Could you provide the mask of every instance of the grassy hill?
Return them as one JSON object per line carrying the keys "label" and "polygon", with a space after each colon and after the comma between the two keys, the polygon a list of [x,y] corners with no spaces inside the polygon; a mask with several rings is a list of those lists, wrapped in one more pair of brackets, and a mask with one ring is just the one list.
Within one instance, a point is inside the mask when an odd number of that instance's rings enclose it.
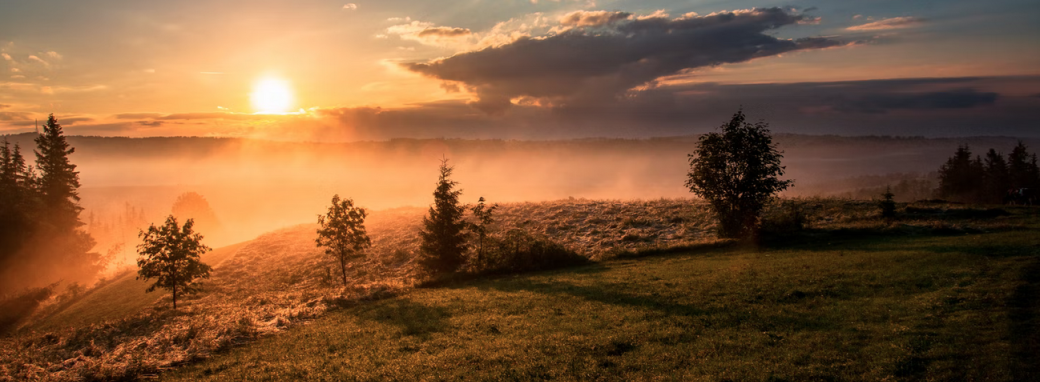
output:
{"label": "grassy hill", "polygon": [[393,298],[332,311],[327,316],[290,331],[161,376],[167,380],[410,380],[422,379],[503,380],[559,379],[570,380],[642,380],[660,377],[667,380],[1035,380],[1038,362],[1037,310],[1040,235],[1031,227],[945,235],[822,235],[781,247],[708,249],[657,257],[609,261],[579,268],[459,283],[443,287],[415,290]]}
{"label": "grassy hill", "polygon": [[814,199],[794,200],[766,211],[771,226],[782,228],[793,210],[803,214],[809,227],[771,236],[760,246],[742,246],[714,240],[704,205],[684,200],[600,201],[576,200],[502,205],[497,232],[518,229],[549,237],[595,261],[591,265],[548,272],[487,278],[417,289],[413,263],[423,209],[408,208],[373,212],[366,224],[374,242],[368,260],[352,265],[348,288],[339,285],[330,260],[314,247],[314,225],[292,226],[210,254],[222,257],[202,292],[170,310],[167,294],[153,294],[139,300],[132,276],[101,288],[55,316],[35,324],[37,331],[0,339],[0,378],[63,380],[140,378],[237,380],[346,379],[645,379],[656,376],[684,380],[875,380],[952,379],[1029,380],[1039,362],[1037,303],[1040,292],[1040,217],[1034,208],[983,209],[952,205],[903,205],[896,221],[881,220],[873,203]]}
{"label": "grassy hill", "polygon": [[[36,321],[28,323],[25,328],[29,330],[44,331],[54,330],[64,327],[83,327],[138,314],[154,304],[163,297],[164,293],[145,293],[150,282],[137,279],[135,272],[129,272],[119,276],[114,280],[92,291],[78,300],[59,310]],[[247,243],[242,243],[218,248],[202,256],[201,260],[205,263],[216,266],[233,255]]]}

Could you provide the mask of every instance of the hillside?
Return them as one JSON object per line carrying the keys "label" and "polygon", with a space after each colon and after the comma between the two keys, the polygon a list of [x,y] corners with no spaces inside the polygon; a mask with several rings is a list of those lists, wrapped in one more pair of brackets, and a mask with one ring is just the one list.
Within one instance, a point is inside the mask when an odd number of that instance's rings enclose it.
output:
{"label": "hillside", "polygon": [[[719,372],[714,365],[772,362],[779,374],[800,378],[815,375],[865,380],[904,371],[939,376],[963,370],[942,360],[920,372],[914,357],[943,360],[962,358],[989,360],[993,351],[1025,345],[1006,338],[1035,336],[1036,317],[1027,302],[1036,280],[1027,278],[1036,267],[1038,220],[1033,209],[987,210],[928,204],[906,209],[894,224],[881,221],[872,203],[808,199],[770,208],[766,219],[783,221],[785,208],[795,207],[805,213],[810,230],[789,232],[769,240],[763,248],[736,247],[714,239],[704,205],[683,200],[597,201],[575,199],[540,203],[503,204],[496,230],[520,229],[551,238],[595,261],[590,267],[416,289],[414,261],[423,209],[406,208],[373,212],[366,224],[374,244],[367,261],[351,265],[350,287],[339,286],[331,260],[314,247],[314,225],[303,225],[272,232],[240,245],[216,251],[215,270],[200,294],[184,301],[183,308],[170,310],[168,294],[142,295],[132,278],[114,282],[12,337],[0,339],[0,377],[61,380],[132,377],[159,374],[182,365],[208,360],[177,375],[188,379],[212,374],[225,379],[265,370],[275,379],[301,377],[338,379],[384,375],[413,379],[407,370],[444,373],[436,364],[486,365],[486,369],[458,369],[489,377],[508,377],[502,365],[519,361],[524,379],[554,370],[569,378],[652,373],[632,368],[656,359],[674,359],[660,367],[686,371],[682,379]],[[1019,369],[1017,359],[972,371],[989,377]],[[785,337],[796,347],[778,359],[763,350]],[[846,366],[868,361],[888,366],[875,370],[824,368],[840,359]],[[850,340],[832,354],[816,354],[802,347]],[[711,361],[693,370],[686,361],[665,357],[673,352]],[[935,343],[908,353],[885,349],[889,346],[909,351],[923,339]],[[291,363],[269,359],[289,354],[285,347],[297,349]],[[968,336],[954,331],[958,324],[980,328]],[[390,361],[369,366],[372,353],[386,355]],[[268,368],[246,370],[251,364],[237,359],[254,359]],[[747,369],[731,369],[735,379],[751,376]],[[626,260],[655,252],[675,255]],[[137,314],[117,315],[103,312],[136,310]],[[978,348],[963,347],[964,340],[983,344]],[[636,359],[611,358],[632,352]],[[339,370],[316,366],[327,361]]]}

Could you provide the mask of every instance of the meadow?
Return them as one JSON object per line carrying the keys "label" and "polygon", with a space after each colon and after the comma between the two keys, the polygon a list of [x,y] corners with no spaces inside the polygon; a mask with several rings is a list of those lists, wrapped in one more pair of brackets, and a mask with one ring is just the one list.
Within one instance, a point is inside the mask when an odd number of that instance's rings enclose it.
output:
{"label": "meadow", "polygon": [[[534,273],[474,277],[419,287],[414,261],[423,209],[405,208],[372,212],[367,225],[374,244],[369,259],[352,267],[349,287],[339,286],[335,266],[314,247],[314,225],[302,225],[273,232],[246,243],[213,252],[222,256],[204,290],[173,312],[167,296],[140,292],[144,285],[129,275],[90,292],[64,309],[43,309],[0,345],[0,379],[80,380],[157,377],[176,380],[531,379],[627,380],[656,378],[684,380],[1030,380],[1037,375],[1040,272],[1037,210],[1026,207],[991,209],[941,204],[901,205],[897,220],[882,220],[872,202],[813,199],[788,200],[771,208],[766,217],[778,230],[798,220],[804,227],[765,236],[759,244],[717,240],[705,205],[687,200],[611,201],[572,199],[551,202],[502,204],[496,230],[518,228],[550,238],[592,260],[588,265]],[[137,294],[136,303],[119,302]]]}

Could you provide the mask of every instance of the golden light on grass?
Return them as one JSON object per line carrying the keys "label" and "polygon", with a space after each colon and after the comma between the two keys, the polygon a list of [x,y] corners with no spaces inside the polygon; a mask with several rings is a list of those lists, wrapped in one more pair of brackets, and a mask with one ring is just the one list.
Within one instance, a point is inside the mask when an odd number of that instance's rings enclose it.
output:
{"label": "golden light on grass", "polygon": [[284,80],[276,78],[262,78],[255,83],[251,97],[251,103],[256,113],[261,114],[284,114],[290,111],[293,101],[293,94],[290,86],[288,82]]}

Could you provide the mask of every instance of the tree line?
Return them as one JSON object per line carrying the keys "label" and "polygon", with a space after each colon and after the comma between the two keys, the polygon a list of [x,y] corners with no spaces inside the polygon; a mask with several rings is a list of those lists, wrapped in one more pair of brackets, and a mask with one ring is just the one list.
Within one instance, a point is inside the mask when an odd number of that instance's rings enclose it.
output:
{"label": "tree line", "polygon": [[1032,204],[1036,202],[1037,192],[1040,188],[1040,167],[1035,153],[1031,154],[1027,151],[1027,147],[1020,141],[1007,156],[1006,161],[1002,155],[992,148],[987,151],[984,157],[977,155],[973,156],[970,148],[966,145],[958,147],[955,153],[939,169],[939,186],[937,193],[940,198],[968,203],[1003,204],[1007,203],[1020,204]]}
{"label": "tree line", "polygon": [[1,294],[25,285],[31,279],[45,278],[72,281],[92,279],[104,266],[102,255],[91,251],[95,244],[94,239],[82,229],[83,223],[79,216],[83,208],[79,205],[79,173],[68,157],[76,151],[68,143],[56,118],[51,114],[43,127],[43,132],[35,138],[35,163],[28,164],[18,144],[12,145],[5,139],[0,152],[0,228],[0,290]]}

